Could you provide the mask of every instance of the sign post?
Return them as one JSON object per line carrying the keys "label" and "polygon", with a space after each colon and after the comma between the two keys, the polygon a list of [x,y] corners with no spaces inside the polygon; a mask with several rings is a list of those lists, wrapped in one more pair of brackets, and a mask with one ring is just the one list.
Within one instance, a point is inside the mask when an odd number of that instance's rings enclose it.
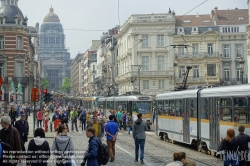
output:
{"label": "sign post", "polygon": [[31,101],[35,102],[34,103],[33,118],[33,132],[35,132],[35,128],[36,118],[36,102],[39,101],[39,89],[37,88],[32,88]]}

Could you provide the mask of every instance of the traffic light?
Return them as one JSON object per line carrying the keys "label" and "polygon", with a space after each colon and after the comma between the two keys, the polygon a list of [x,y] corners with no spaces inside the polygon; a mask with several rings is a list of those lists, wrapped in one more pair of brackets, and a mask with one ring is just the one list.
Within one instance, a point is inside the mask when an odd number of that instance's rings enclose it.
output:
{"label": "traffic light", "polygon": [[10,96],[10,101],[13,102],[14,101],[14,97],[12,96]]}
{"label": "traffic light", "polygon": [[44,94],[43,97],[43,101],[46,102],[47,102],[48,99],[48,95],[47,91],[48,93],[47,89],[44,89],[43,94]]}

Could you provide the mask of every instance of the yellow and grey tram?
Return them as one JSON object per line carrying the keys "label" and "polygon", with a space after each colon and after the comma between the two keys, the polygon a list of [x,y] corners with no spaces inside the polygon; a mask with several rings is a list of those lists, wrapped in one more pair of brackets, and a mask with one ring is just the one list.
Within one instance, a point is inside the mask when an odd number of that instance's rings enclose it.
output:
{"label": "yellow and grey tram", "polygon": [[93,110],[98,108],[98,99],[102,97],[100,96],[95,96],[91,97],[83,97],[82,100],[84,108],[90,109],[92,112]]}

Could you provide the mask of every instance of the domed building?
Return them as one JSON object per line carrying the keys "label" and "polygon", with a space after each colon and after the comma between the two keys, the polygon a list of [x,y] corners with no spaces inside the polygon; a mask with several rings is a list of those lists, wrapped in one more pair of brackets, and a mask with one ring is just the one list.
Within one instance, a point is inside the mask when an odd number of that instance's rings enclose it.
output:
{"label": "domed building", "polygon": [[48,87],[49,91],[60,92],[65,77],[69,77],[70,79],[70,67],[71,63],[70,54],[66,48],[65,47],[65,37],[62,25],[59,18],[57,14],[54,13],[54,9],[51,7],[48,14],[44,17],[43,22],[40,29],[39,46],[39,58],[41,59],[42,63],[42,77],[46,78],[48,81]]}
{"label": "domed building", "polygon": [[38,36],[39,26],[37,23],[36,27],[27,26],[28,18],[23,16],[22,12],[18,6],[18,0],[1,0],[0,15],[0,74],[3,78],[2,93],[2,98],[6,103],[8,102],[21,103],[30,102],[31,98],[30,96],[31,92],[31,88],[40,80],[36,77],[38,74],[38,67],[33,66],[39,66],[39,63],[37,59],[35,61],[34,57],[37,52],[36,48],[38,45]]}

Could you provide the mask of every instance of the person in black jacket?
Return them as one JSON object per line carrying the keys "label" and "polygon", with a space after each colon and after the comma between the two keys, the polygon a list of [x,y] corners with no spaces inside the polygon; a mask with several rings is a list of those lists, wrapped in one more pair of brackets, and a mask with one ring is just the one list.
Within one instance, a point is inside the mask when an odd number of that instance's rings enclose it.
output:
{"label": "person in black jacket", "polygon": [[236,136],[236,140],[238,144],[239,148],[239,166],[247,166],[248,156],[248,142],[250,142],[250,136],[249,136],[246,134],[244,134],[245,128],[245,126],[241,125],[239,126],[238,127],[239,134],[240,135]]}
{"label": "person in black jacket", "polygon": [[68,130],[68,123],[69,115],[67,111],[65,110],[64,110],[61,115],[62,124],[65,124]]}
{"label": "person in black jacket", "polygon": [[24,147],[25,142],[27,142],[28,141],[29,127],[28,121],[26,121],[26,116],[27,115],[23,114],[21,115],[21,119],[17,121],[16,120],[15,127],[18,131],[20,135],[21,144],[22,148],[22,151],[25,151],[25,145]]}
{"label": "person in black jacket", "polygon": [[14,124],[16,120],[16,112],[13,106],[10,108],[10,110],[9,115],[11,119],[11,126],[15,127],[14,126]]}
{"label": "person in black jacket", "polygon": [[[47,162],[50,157],[50,149],[49,144],[45,139],[45,133],[43,129],[41,128],[37,128],[35,131],[34,135],[34,139],[30,140],[29,142],[27,154],[27,158],[26,161],[28,166],[47,166]],[[36,152],[41,151],[38,153]],[[38,160],[38,164],[37,162]]]}
{"label": "person in black jacket", "polygon": [[217,157],[216,155],[217,160],[215,161],[219,162],[218,161],[221,156],[222,153],[223,155],[224,166],[229,166],[229,165],[233,166],[237,166],[239,165],[238,154],[238,144],[235,138],[235,133],[234,129],[231,129],[231,128],[227,130],[227,134],[226,138],[222,140],[221,144],[217,152]]}

